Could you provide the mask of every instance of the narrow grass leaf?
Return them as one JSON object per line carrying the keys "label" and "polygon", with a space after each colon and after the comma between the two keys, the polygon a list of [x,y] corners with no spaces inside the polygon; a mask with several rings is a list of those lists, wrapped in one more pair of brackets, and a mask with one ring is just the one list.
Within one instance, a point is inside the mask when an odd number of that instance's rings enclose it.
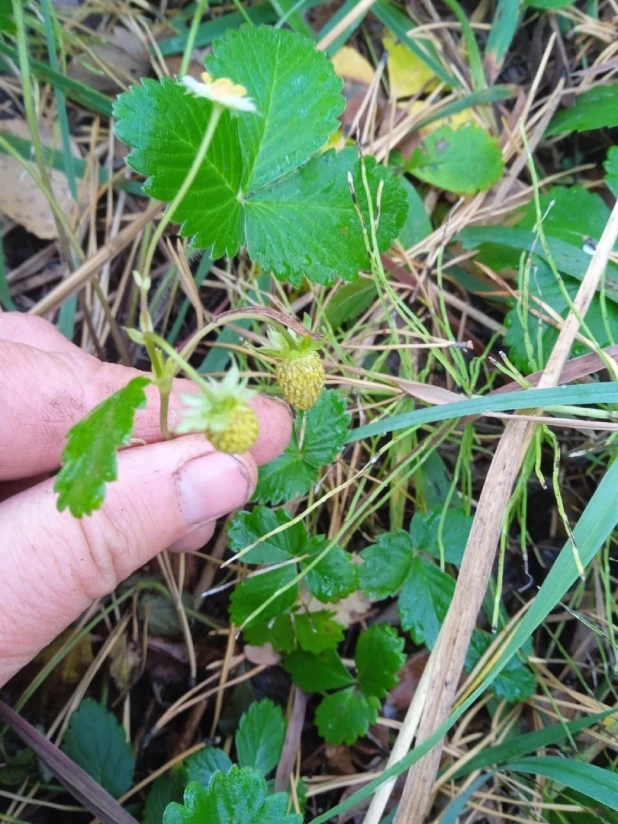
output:
{"label": "narrow grass leaf", "polygon": [[509,763],[508,770],[512,772],[542,776],[574,790],[582,793],[614,810],[618,810],[618,774],[575,758],[568,758],[552,756],[538,756],[524,759],[513,763]]}

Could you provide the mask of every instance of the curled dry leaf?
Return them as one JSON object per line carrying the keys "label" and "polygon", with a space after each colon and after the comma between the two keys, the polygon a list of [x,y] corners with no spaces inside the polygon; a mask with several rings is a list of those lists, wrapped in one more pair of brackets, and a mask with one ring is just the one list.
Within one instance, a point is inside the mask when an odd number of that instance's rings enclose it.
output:
{"label": "curled dry leaf", "polygon": [[[0,212],[18,223],[41,239],[52,240],[57,238],[58,234],[52,211],[44,194],[20,163],[8,154],[0,154]],[[77,205],[70,192],[66,175],[61,171],[47,167],[51,183],[57,202],[65,216],[71,221],[76,213]],[[21,119],[0,120],[0,131],[30,142],[31,138],[27,123]],[[57,151],[61,150],[60,138],[54,138],[45,128],[41,127],[40,134],[43,145]],[[76,144],[72,143],[72,152],[75,157],[79,157],[79,151]]]}
{"label": "curled dry leaf", "polygon": [[244,652],[246,659],[251,663],[255,665],[270,666],[274,666],[278,664],[280,660],[280,655],[274,649],[269,642],[261,646],[244,645]]}

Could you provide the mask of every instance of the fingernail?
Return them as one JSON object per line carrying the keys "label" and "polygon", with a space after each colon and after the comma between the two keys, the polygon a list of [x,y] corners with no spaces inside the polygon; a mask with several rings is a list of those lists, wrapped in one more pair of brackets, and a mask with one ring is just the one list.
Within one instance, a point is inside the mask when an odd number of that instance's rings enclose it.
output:
{"label": "fingernail", "polygon": [[186,521],[191,524],[199,524],[209,520],[218,518],[245,505],[252,493],[252,484],[247,470],[241,461],[230,455],[214,452],[189,461],[177,474],[177,485],[179,504]]}

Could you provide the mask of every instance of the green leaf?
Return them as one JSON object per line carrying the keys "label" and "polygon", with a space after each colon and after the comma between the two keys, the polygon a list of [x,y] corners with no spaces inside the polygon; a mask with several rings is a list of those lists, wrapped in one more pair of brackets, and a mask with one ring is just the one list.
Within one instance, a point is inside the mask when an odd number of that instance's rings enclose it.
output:
{"label": "green leaf", "polygon": [[398,606],[402,628],[410,632],[415,643],[424,644],[430,648],[434,645],[443,621],[451,601],[455,586],[454,580],[430,561],[417,555],[412,561],[408,575],[400,592]]}
{"label": "green leaf", "polygon": [[612,193],[616,197],[618,197],[618,146],[612,146],[608,151],[607,157],[604,163],[604,168],[606,173],[605,178],[605,182]]}
{"label": "green leaf", "polygon": [[[534,694],[536,687],[536,680],[534,674],[516,655],[508,663],[492,683],[491,688],[496,697],[512,702],[524,701]],[[467,671],[471,671],[490,646],[494,638],[490,633],[480,630],[475,630],[472,636],[465,663]]]}
{"label": "green leaf", "polygon": [[[237,626],[242,626],[247,619],[264,604],[273,593],[289,584],[295,577],[297,573],[296,565],[291,564],[270,571],[260,572],[242,580],[231,595],[229,612],[231,621]],[[283,592],[267,607],[260,614],[260,623],[265,622],[283,612],[294,604],[297,594],[297,586],[292,586]]]}
{"label": "green leaf", "polygon": [[319,655],[315,655],[299,650],[287,655],[283,660],[283,667],[291,676],[295,684],[306,692],[322,692],[347,686],[355,682],[340,657],[334,650],[327,650]]}
{"label": "green leaf", "polygon": [[135,759],[130,745],[127,741],[123,727],[118,722],[116,717],[95,700],[86,697],[72,716],[62,747],[63,752],[102,786],[111,795],[115,798],[122,796],[132,785],[135,765]]}
{"label": "green leaf", "polygon": [[327,650],[334,650],[344,639],[344,629],[342,625],[333,620],[334,612],[322,610],[315,612],[308,612],[296,615],[294,621],[299,646],[303,651],[317,655]]}
{"label": "green leaf", "polygon": [[[186,93],[186,88],[171,78],[163,78],[160,82],[148,79],[118,97],[114,107],[117,136],[133,148],[126,160],[134,170],[148,177],[143,189],[153,197],[165,202],[172,200],[186,177],[196,155],[212,112],[212,102]],[[244,209],[238,196],[241,185],[243,161],[238,139],[238,125],[229,111],[223,111],[203,164],[182,202],[174,214],[174,220],[183,223],[182,234],[191,237],[193,245],[202,248],[212,247],[211,257],[233,257],[244,241]]]}
{"label": "green leaf", "polygon": [[444,551],[445,562],[457,565],[461,563],[472,524],[473,518],[458,508],[448,509],[445,514],[442,506],[435,508],[428,512],[415,512],[410,525],[410,533],[412,542],[415,548],[428,553],[436,558],[440,559],[440,537]]}
{"label": "green leaf", "polygon": [[[228,533],[230,549],[236,553],[241,551],[261,537],[290,522],[292,518],[284,509],[274,510],[259,505],[250,512],[239,512],[231,523]],[[244,563],[266,564],[280,563],[303,553],[308,539],[304,524],[300,522],[277,533],[241,557]]]}
{"label": "green leaf", "polygon": [[500,179],[503,169],[502,155],[497,140],[483,129],[472,123],[456,129],[446,126],[436,129],[414,152],[407,165],[407,170],[418,178],[439,188],[459,194],[470,194],[480,190],[488,189]]}
{"label": "green leaf", "polygon": [[[533,372],[545,365],[559,334],[559,330],[529,312],[524,327],[516,304],[506,315],[505,321],[508,331],[504,341],[508,348],[509,358],[518,369],[525,373]],[[532,269],[528,281],[529,298],[528,302],[529,308],[542,311],[532,296],[539,298],[562,317],[566,317],[569,310],[569,304],[556,277],[547,265],[541,263]],[[600,296],[597,292],[585,316],[585,323],[601,348],[609,345],[618,339],[618,305],[608,300],[604,308]],[[562,285],[573,301],[578,290],[579,284],[575,279],[562,275]],[[588,347],[582,343],[574,342],[572,349],[572,357],[584,354],[588,351]],[[530,359],[526,342],[527,335],[534,355],[534,360]],[[520,304],[523,298],[522,293],[524,283],[522,274],[520,278]]]}
{"label": "green leaf", "polygon": [[225,751],[216,747],[208,746],[190,756],[185,762],[187,781],[194,781],[198,782],[204,786],[207,786],[212,776],[218,771],[223,773],[227,773],[233,763]]}
{"label": "green leaf", "polygon": [[410,248],[426,238],[432,231],[432,225],[425,209],[424,203],[421,197],[410,181],[402,177],[401,182],[406,194],[408,207],[406,219],[400,230],[398,239],[405,249]]}
{"label": "green leaf", "polygon": [[365,312],[377,297],[377,289],[373,278],[361,277],[354,282],[345,284],[335,292],[328,302],[324,311],[327,322],[335,329],[339,329],[347,321],[355,319]]}
{"label": "green leaf", "polygon": [[[369,268],[369,262],[361,224],[349,187],[348,176],[352,176],[357,199],[367,224],[369,219],[360,166],[355,149],[350,148],[337,152],[332,150],[313,158],[301,168],[269,186],[247,197],[245,213],[246,217],[247,246],[250,256],[278,277],[300,287],[304,273],[312,282],[328,285],[337,277],[347,280],[355,280],[359,270]],[[380,251],[386,252],[406,217],[407,201],[399,183],[389,171],[369,157],[364,161],[375,215],[378,187],[382,184],[377,240]]]}
{"label": "green leaf", "polygon": [[266,186],[296,168],[323,147],[339,126],[338,119],[344,108],[343,85],[326,56],[308,39],[283,29],[244,26],[238,30],[229,32],[213,44],[213,55],[207,59],[207,68],[214,78],[227,77],[244,86],[258,108],[259,117],[240,117],[238,129],[242,155],[244,160],[243,190],[253,191]]}
{"label": "green leaf", "polygon": [[181,771],[173,771],[173,772],[165,774],[156,779],[152,785],[145,802],[142,824],[161,824],[167,805],[173,802],[178,802],[182,800],[184,785],[184,781],[181,780]]}
{"label": "green leaf", "polygon": [[[318,154],[338,126],[338,117],[345,105],[341,82],[327,57],[308,39],[287,30],[250,26],[228,31],[215,45],[206,66],[214,77],[229,77],[245,86],[259,111],[234,118],[227,110],[221,118],[203,164],[173,218],[182,223],[181,234],[192,236],[195,247],[212,248],[212,257],[233,256],[242,244],[261,268],[299,284],[304,274],[313,282],[330,283],[337,275],[352,281],[369,262],[359,219],[349,188],[348,174],[353,176],[361,209],[365,203],[360,164],[354,149]],[[127,160],[134,170],[149,177],[145,189],[160,200],[169,201],[177,194],[197,153],[213,110],[209,100],[186,94],[184,85],[166,78],[160,82],[148,81],[119,97],[115,107],[118,136],[133,148]],[[397,234],[406,212],[405,194],[390,172],[370,159],[366,161],[369,186],[374,201],[380,184],[382,189],[378,238],[380,249],[386,250]]]}
{"label": "green leaf", "polygon": [[66,444],[61,457],[62,468],[56,478],[53,490],[59,494],[57,505],[59,512],[68,508],[73,516],[77,518],[90,514],[101,506],[105,493],[105,484],[117,478],[117,449],[129,443],[136,410],[145,406],[147,399],[143,388],[151,382],[146,377],[140,377],[132,380],[123,388],[98,405],[84,418],[69,430]]}
{"label": "green leaf", "polygon": [[283,793],[269,796],[265,780],[259,772],[251,768],[241,768],[233,765],[226,774],[219,772],[215,773],[206,788],[196,782],[190,783],[185,790],[184,805],[172,804],[168,806],[163,819],[163,824],[232,824],[301,824],[302,820],[301,816],[287,814],[288,804],[288,796]]}
{"label": "green leaf", "polygon": [[286,612],[267,622],[257,622],[246,627],[243,630],[245,641],[249,644],[255,646],[262,646],[267,643],[271,643],[274,649],[280,652],[292,652],[296,647],[296,637],[291,614]]}
{"label": "green leaf", "polygon": [[552,120],[546,132],[545,137],[567,134],[574,131],[579,132],[618,126],[618,83],[606,85],[598,85],[578,95],[573,106],[559,111]]}
{"label": "green leaf", "polygon": [[[333,546],[325,557],[312,569],[306,574],[305,581],[310,591],[319,601],[328,603],[337,601],[352,593],[357,588],[358,580],[358,574],[351,555],[337,546]],[[312,539],[309,549],[310,557],[300,564],[301,570],[305,569],[316,555],[321,554],[327,543],[327,539],[323,536],[317,536]]]}
{"label": "green leaf", "polygon": [[387,624],[374,624],[360,634],[356,648],[355,657],[359,686],[364,695],[369,697],[382,698],[386,697],[388,693],[398,682],[398,674],[405,662],[405,657],[403,653],[404,639],[399,636],[394,628]]}
{"label": "green leaf", "polygon": [[328,742],[336,745],[344,743],[350,745],[355,742],[357,738],[366,734],[370,725],[377,720],[380,703],[377,698],[364,696],[356,687],[352,686],[325,697],[320,703],[316,710],[315,719],[319,734]]}
{"label": "green leaf", "polygon": [[323,390],[320,398],[312,408],[308,410],[305,416],[304,436],[300,444],[301,421],[297,421],[291,440],[283,454],[259,470],[259,482],[255,497],[259,502],[278,503],[282,501],[289,501],[298,495],[304,495],[317,478],[318,470],[323,466],[331,463],[344,445],[348,431],[350,416],[346,409],[345,401],[336,390]]}
{"label": "green leaf", "polygon": [[396,595],[400,589],[409,571],[412,560],[413,545],[409,534],[402,529],[392,533],[386,533],[378,537],[376,544],[362,551],[360,555],[364,563],[359,567],[359,580],[362,591],[370,598],[381,599]]}
{"label": "green leaf", "polygon": [[606,805],[613,810],[618,810],[618,774],[578,759],[548,756],[537,756],[523,759],[507,766],[510,772],[538,775],[549,779],[576,791],[581,792],[598,802]]}
{"label": "green leaf", "polygon": [[235,740],[238,762],[241,767],[254,767],[266,776],[277,764],[281,754],[285,733],[285,723],[281,708],[273,703],[270,699],[266,698],[259,702],[254,702],[241,717]]}
{"label": "green leaf", "polygon": [[[542,224],[545,235],[560,239],[581,249],[586,237],[599,241],[610,214],[609,210],[600,195],[586,190],[579,186],[555,186],[539,198],[540,211],[543,218]],[[533,229],[537,222],[537,212],[534,200],[527,205],[522,217],[517,223],[517,227]],[[517,268],[519,255],[514,254],[514,267]]]}

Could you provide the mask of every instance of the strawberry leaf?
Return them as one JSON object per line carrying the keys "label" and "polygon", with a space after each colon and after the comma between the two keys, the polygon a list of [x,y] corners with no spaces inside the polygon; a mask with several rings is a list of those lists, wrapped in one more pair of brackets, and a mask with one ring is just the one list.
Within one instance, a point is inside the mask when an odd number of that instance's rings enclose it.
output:
{"label": "strawberry leaf", "polygon": [[[292,564],[265,572],[261,572],[245,579],[236,587],[230,598],[230,619],[236,626],[240,626],[276,592],[289,584],[293,580],[297,573],[296,565]],[[259,615],[259,621],[263,622],[275,617],[289,608],[294,604],[297,596],[297,586],[290,586],[274,599]]]}
{"label": "strawberry leaf", "polygon": [[283,661],[283,667],[291,676],[294,683],[306,692],[322,692],[347,686],[355,682],[337,652],[333,650],[328,650],[317,656],[300,650],[287,655]]}
{"label": "strawberry leaf", "polygon": [[[181,234],[192,237],[193,246],[211,249],[212,257],[233,256],[240,246],[246,246],[251,257],[265,270],[299,284],[305,274],[312,282],[331,283],[336,276],[352,281],[369,262],[361,225],[349,186],[350,175],[366,222],[369,215],[359,159],[354,149],[318,154],[338,126],[338,117],[344,107],[341,82],[327,57],[308,39],[289,31],[261,26],[230,30],[213,45],[213,54],[206,63],[214,78],[228,77],[244,85],[259,110],[236,118],[224,111],[201,168],[174,214],[174,219],[182,223]],[[160,200],[171,201],[179,190],[199,149],[213,110],[211,101],[186,94],[186,88],[173,79],[147,80],[119,97],[114,109],[117,135],[133,149],[127,159],[132,168],[148,177],[145,189]],[[368,158],[365,173],[375,215],[380,190],[379,248],[385,251],[398,234],[409,210],[406,195],[398,181],[384,168]]]}
{"label": "strawberry leaf", "polygon": [[345,401],[336,390],[323,390],[320,398],[314,406],[307,411],[305,418],[304,436],[301,441],[302,422],[297,421],[291,440],[283,454],[259,470],[259,482],[255,496],[258,501],[274,503],[291,500],[298,495],[304,495],[317,478],[318,471],[321,467],[332,462],[343,447],[347,436],[350,418],[346,410]]}
{"label": "strawberry leaf", "polygon": [[95,700],[87,698],[83,700],[77,710],[73,713],[62,747],[63,752],[100,784],[107,792],[115,798],[122,796],[132,785],[135,761],[131,745],[127,742],[125,732],[113,713],[109,712]]}
{"label": "strawberry leaf", "polygon": [[364,695],[368,697],[382,698],[386,697],[388,693],[398,682],[397,675],[406,660],[403,653],[404,639],[399,636],[394,628],[387,624],[374,624],[365,631],[360,634],[357,644],[355,656],[359,686]]}
{"label": "strawberry leaf", "polygon": [[241,717],[235,741],[239,765],[243,767],[253,767],[259,770],[263,775],[267,775],[277,764],[281,754],[285,733],[285,723],[281,708],[273,703],[270,699],[265,699],[259,702],[254,702]]}
{"label": "strawberry leaf", "polygon": [[[508,662],[497,677],[492,681],[491,690],[498,698],[511,702],[518,702],[525,701],[533,695],[536,689],[536,679],[533,672],[515,654]],[[475,630],[472,635],[465,662],[466,671],[471,671],[496,638],[484,630]]]}
{"label": "strawberry leaf", "polygon": [[[274,510],[266,507],[258,506],[250,512],[241,512],[234,517],[228,532],[230,550],[238,553],[265,535],[290,522],[292,518],[284,509]],[[298,555],[303,555],[308,539],[304,524],[300,522],[282,530],[256,546],[242,557],[243,563],[268,564],[280,563]]]}
{"label": "strawberry leaf", "polygon": [[62,466],[54,485],[54,491],[58,493],[57,510],[62,511],[68,508],[73,516],[77,518],[90,514],[101,506],[105,493],[105,484],[117,478],[117,450],[129,443],[136,410],[145,406],[146,400],[144,389],[150,382],[146,377],[138,377],[96,407],[84,418],[69,430],[66,445],[61,458]]}
{"label": "strawberry leaf", "polygon": [[294,623],[299,646],[304,651],[317,655],[327,650],[334,650],[344,639],[344,629],[342,625],[333,620],[334,612],[328,611],[318,611],[294,615]]}
{"label": "strawberry leaf", "polygon": [[[337,546],[333,546],[325,557],[312,569],[307,572],[305,579],[308,588],[317,599],[322,602],[333,602],[345,597],[357,588],[358,580],[358,573],[352,561],[351,555]],[[312,539],[308,550],[310,557],[300,565],[302,571],[310,564],[312,559],[323,551],[327,543],[327,539],[323,536],[317,536]]]}
{"label": "strawberry leaf", "polygon": [[410,569],[399,595],[398,609],[401,619],[401,625],[404,630],[410,632],[416,644],[425,644],[431,649],[435,643],[441,626],[451,601],[455,586],[454,580],[434,563],[421,556],[416,556],[411,563]]}
{"label": "strawberry leaf", "polygon": [[360,555],[364,563],[359,567],[359,575],[360,587],[367,596],[371,598],[381,599],[396,595],[400,589],[409,571],[413,556],[413,545],[409,534],[402,529],[396,532],[384,534],[378,537],[376,544],[362,551]]}
{"label": "strawberry leaf", "polygon": [[283,793],[269,795],[265,779],[256,769],[232,766],[226,775],[219,771],[213,775],[207,787],[195,782],[189,783],[184,794],[184,805],[174,803],[167,807],[162,824],[202,824],[209,822],[220,824],[301,824],[301,816],[287,814],[288,804],[288,796]]}
{"label": "strawberry leaf", "polygon": [[377,720],[380,703],[376,697],[368,697],[352,686],[325,697],[317,708],[315,718],[318,731],[327,742],[337,745],[344,743],[350,745],[354,743],[358,737],[366,734],[370,725]]}
{"label": "strawberry leaf", "polygon": [[215,747],[208,746],[190,756],[185,763],[186,773],[188,781],[196,781],[205,786],[207,786],[212,776],[218,771],[226,774],[232,765],[232,761],[223,749]]}

